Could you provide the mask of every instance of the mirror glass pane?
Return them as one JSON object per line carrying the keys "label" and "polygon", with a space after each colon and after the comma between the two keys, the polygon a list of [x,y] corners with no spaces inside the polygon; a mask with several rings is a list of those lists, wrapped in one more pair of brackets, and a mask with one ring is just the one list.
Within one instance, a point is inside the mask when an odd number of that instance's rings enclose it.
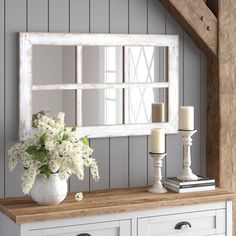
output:
{"label": "mirror glass pane", "polygon": [[76,123],[76,105],[75,101],[76,95],[74,90],[56,90],[48,91],[44,90],[46,91],[33,91],[32,98],[33,102],[32,103],[32,110],[33,114],[38,112],[42,110],[48,110],[50,115],[54,116],[59,112],[65,112],[65,122],[67,126],[73,127]]}
{"label": "mirror glass pane", "polygon": [[82,100],[81,108],[76,105],[76,91],[69,90],[33,91],[33,112],[45,109],[51,111],[53,115],[60,111],[66,112],[66,121],[68,126],[74,126],[76,118],[76,111],[81,109],[82,113],[82,117],[78,117],[82,122],[82,126],[118,125],[123,124],[141,124],[155,122],[168,122],[167,105],[167,89],[161,88],[120,88],[96,89],[96,84],[123,83],[127,82],[134,83],[144,83],[144,85],[151,82],[164,82],[168,81],[167,70],[167,57],[168,49],[165,47],[141,46],[83,46],[81,52],[81,57],[82,61],[79,62],[77,58],[79,52],[75,46],[53,46],[39,45],[33,47],[33,85],[76,83],[76,74],[79,69],[75,67],[81,62],[82,76],[82,83],[87,84],[92,84],[95,89],[82,89]]}
{"label": "mirror glass pane", "polygon": [[71,83],[75,83],[76,79],[76,47],[72,46],[57,46],[37,45],[33,45],[33,51],[32,70],[33,84],[37,85],[38,84],[42,85],[45,84],[54,84]]}
{"label": "mirror glass pane", "polygon": [[109,125],[122,124],[123,122],[123,89],[91,89],[87,90],[82,90],[82,125],[85,126]]}
{"label": "mirror glass pane", "polygon": [[101,46],[84,46],[82,50],[82,75],[82,79],[83,83],[122,83],[123,71],[123,47],[119,46],[115,47]]}
{"label": "mirror glass pane", "polygon": [[125,120],[127,124],[140,124],[162,122],[166,122],[167,112],[167,89],[161,88],[134,88],[130,89],[127,89],[125,93],[125,103],[127,104],[125,116]]}
{"label": "mirror glass pane", "polygon": [[125,59],[126,67],[125,65],[126,72],[126,76],[125,80],[128,82],[146,82],[144,83],[153,82],[165,82],[168,80],[167,71],[167,47],[142,46],[131,46],[129,47],[125,47]]}

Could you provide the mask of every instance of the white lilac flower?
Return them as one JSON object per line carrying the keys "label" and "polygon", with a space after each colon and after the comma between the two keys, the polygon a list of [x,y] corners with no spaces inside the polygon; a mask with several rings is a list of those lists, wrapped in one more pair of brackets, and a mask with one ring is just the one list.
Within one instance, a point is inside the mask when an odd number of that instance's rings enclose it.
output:
{"label": "white lilac flower", "polygon": [[[88,145],[84,144],[78,136],[74,129],[69,128],[65,129],[64,117],[64,113],[59,113],[56,118],[47,117],[43,111],[34,115],[34,119],[33,124],[35,128],[35,132],[32,132],[32,136],[22,143],[17,143],[12,147],[8,151],[10,157],[9,162],[9,170],[13,171],[16,167],[18,163],[21,163],[25,169],[21,179],[21,186],[23,193],[28,194],[38,173],[50,174],[59,172],[59,177],[63,180],[67,180],[72,174],[76,175],[78,179],[84,180],[84,167],[90,167],[92,178],[99,181],[99,175],[97,163],[95,159],[90,157],[93,151]],[[44,155],[39,159],[33,153],[39,151]],[[83,196],[82,193],[78,193],[77,198],[81,200]],[[41,141],[42,134],[46,137]],[[47,173],[42,172],[47,170]]]}
{"label": "white lilac flower", "polygon": [[49,151],[53,151],[55,147],[55,142],[54,142],[51,140],[46,140],[45,143],[45,148]]}
{"label": "white lilac flower", "polygon": [[49,169],[50,169],[52,173],[57,173],[60,167],[60,162],[59,162],[55,160],[50,160],[48,164],[49,165]]}
{"label": "white lilac flower", "polygon": [[77,193],[75,195],[75,200],[77,201],[81,201],[83,198],[83,193],[81,192]]}

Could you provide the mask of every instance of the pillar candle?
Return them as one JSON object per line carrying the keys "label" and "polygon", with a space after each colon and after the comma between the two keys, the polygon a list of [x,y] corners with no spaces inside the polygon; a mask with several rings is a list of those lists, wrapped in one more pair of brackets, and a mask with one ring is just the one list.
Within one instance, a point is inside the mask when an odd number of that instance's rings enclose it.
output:
{"label": "pillar candle", "polygon": [[152,103],[152,122],[165,122],[165,104],[163,103]]}
{"label": "pillar candle", "polygon": [[181,106],[180,109],[180,125],[179,129],[182,130],[194,130],[194,107],[192,106]]}
{"label": "pillar candle", "polygon": [[151,130],[151,152],[154,153],[165,153],[165,130],[163,129],[158,129],[156,128]]}

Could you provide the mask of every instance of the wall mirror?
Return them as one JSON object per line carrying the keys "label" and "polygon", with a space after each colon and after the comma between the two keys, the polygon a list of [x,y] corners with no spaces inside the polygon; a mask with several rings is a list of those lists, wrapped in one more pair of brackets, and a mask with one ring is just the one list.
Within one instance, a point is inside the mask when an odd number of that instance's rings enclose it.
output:
{"label": "wall mirror", "polygon": [[32,114],[43,109],[49,110],[53,114],[62,111],[66,113],[66,124],[71,127],[75,124],[79,126],[78,135],[92,137],[105,137],[149,134],[152,127],[166,128],[167,133],[175,133],[178,128],[178,80],[178,35],[126,35],[106,34],[36,33],[20,33],[20,111],[19,136],[22,141],[31,130],[31,120]]}

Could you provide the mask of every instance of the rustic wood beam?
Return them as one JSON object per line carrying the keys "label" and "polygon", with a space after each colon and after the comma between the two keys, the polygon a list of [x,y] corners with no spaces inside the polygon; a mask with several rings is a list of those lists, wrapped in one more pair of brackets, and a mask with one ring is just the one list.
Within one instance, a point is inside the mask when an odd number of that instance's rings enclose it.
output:
{"label": "rustic wood beam", "polygon": [[168,10],[170,14],[174,16],[184,29],[192,38],[197,45],[208,55],[213,54],[215,57],[217,54],[217,18],[206,5],[203,0],[160,0],[162,3]]}
{"label": "rustic wood beam", "polygon": [[[219,0],[218,5],[218,59],[211,59],[212,63],[208,65],[210,71],[208,79],[208,120],[207,124],[208,128],[207,137],[207,175],[216,178],[219,186],[223,187],[225,189],[236,192],[236,32],[236,1],[226,0]],[[236,223],[236,205],[234,204],[233,208],[234,226]],[[235,229],[233,235],[236,235]]]}

